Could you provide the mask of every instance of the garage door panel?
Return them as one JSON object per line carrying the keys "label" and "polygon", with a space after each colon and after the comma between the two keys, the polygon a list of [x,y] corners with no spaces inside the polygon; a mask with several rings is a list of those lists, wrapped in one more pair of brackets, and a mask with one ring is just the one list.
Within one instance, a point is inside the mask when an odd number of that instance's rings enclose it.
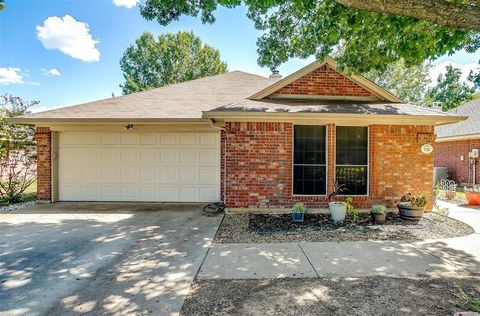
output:
{"label": "garage door panel", "polygon": [[69,184],[73,184],[77,182],[81,177],[81,168],[80,166],[70,165],[70,167],[61,169],[60,171],[60,175],[64,180],[65,183]]}
{"label": "garage door panel", "polygon": [[215,198],[219,195],[219,191],[217,187],[212,187],[200,187],[199,190],[199,199],[204,201],[208,201],[215,200]]}
{"label": "garage door panel", "polygon": [[177,145],[177,134],[169,133],[162,133],[160,136],[160,145]]}
{"label": "garage door panel", "polygon": [[179,168],[175,167],[171,168],[161,168],[160,171],[160,178],[159,180],[160,184],[178,184],[179,182]]}
{"label": "garage door panel", "polygon": [[102,160],[101,151],[100,151],[96,148],[87,148],[82,150],[76,149],[76,151],[80,153],[81,158],[82,162],[93,162],[95,163],[101,160]]}
{"label": "garage door panel", "polygon": [[119,145],[120,143],[120,134],[116,133],[102,133],[101,138],[101,144],[104,145]]}
{"label": "garage door panel", "polygon": [[194,149],[183,149],[179,150],[179,163],[182,165],[196,165],[198,162],[198,150]]}
{"label": "garage door panel", "polygon": [[159,190],[160,192],[160,200],[165,201],[179,201],[179,187],[177,186],[161,186]]}
{"label": "garage door panel", "polygon": [[101,183],[115,183],[120,181],[120,172],[119,168],[115,166],[110,165],[108,166],[102,166],[101,169]]}
{"label": "garage door panel", "polygon": [[134,148],[130,149],[121,149],[120,152],[120,162],[123,164],[138,164],[140,161],[140,154],[138,151],[138,149],[132,149]]}
{"label": "garage door panel", "polygon": [[119,162],[120,160],[120,152],[115,148],[103,148],[100,150],[101,154],[101,159],[103,164],[115,164]]}
{"label": "garage door panel", "polygon": [[98,183],[100,179],[101,171],[100,167],[92,165],[88,166],[81,166],[81,175],[80,180],[81,178],[82,183],[89,183],[87,184],[94,183]]}
{"label": "garage door panel", "polygon": [[192,145],[194,146],[198,144],[198,134],[189,134],[185,133],[180,135],[180,146],[185,147],[191,147]]}
{"label": "garage door panel", "polygon": [[158,183],[159,181],[159,171],[157,167],[151,166],[152,167],[145,166],[147,167],[141,167],[140,170],[140,182],[143,183]]}
{"label": "garage door panel", "polygon": [[200,137],[200,145],[203,146],[210,146],[214,147],[219,145],[219,138],[217,135],[213,134],[201,134]]}
{"label": "garage door panel", "polygon": [[217,180],[219,177],[219,173],[218,169],[214,168],[203,168],[199,169],[199,178],[198,182],[202,184],[206,184],[213,185],[217,183],[219,181]]}
{"label": "garage door panel", "polygon": [[154,201],[177,202],[203,202],[219,200],[220,174],[220,138],[219,133],[133,133],[126,132],[116,133],[107,132],[103,133],[66,133],[60,133],[59,146],[59,190],[60,200],[69,201]]}
{"label": "garage door panel", "polygon": [[75,148],[71,148],[67,147],[68,148],[60,148],[59,151],[59,156],[62,157],[64,163],[67,164],[74,164],[80,161],[81,157],[81,152],[79,149]]}
{"label": "garage door panel", "polygon": [[135,145],[139,144],[140,136],[139,134],[122,134],[121,137],[121,144],[124,145]]}
{"label": "garage door panel", "polygon": [[134,166],[120,166],[120,182],[125,183],[138,183],[140,179],[140,167]]}
{"label": "garage door panel", "polygon": [[143,145],[157,145],[158,141],[158,135],[156,134],[141,134],[140,137],[140,144]]}
{"label": "garage door panel", "polygon": [[199,164],[202,165],[216,166],[219,164],[219,160],[220,158],[218,154],[218,150],[214,149],[199,149]]}
{"label": "garage door panel", "polygon": [[85,133],[81,135],[81,144],[84,145],[98,145],[99,143],[100,135],[96,133]]}
{"label": "garage door panel", "polygon": [[194,184],[198,182],[197,177],[198,169],[194,168],[181,168],[179,171],[179,180],[181,184]]}
{"label": "garage door panel", "polygon": [[160,149],[160,164],[163,165],[177,165],[178,163],[178,156],[179,154],[177,150],[175,149]]}

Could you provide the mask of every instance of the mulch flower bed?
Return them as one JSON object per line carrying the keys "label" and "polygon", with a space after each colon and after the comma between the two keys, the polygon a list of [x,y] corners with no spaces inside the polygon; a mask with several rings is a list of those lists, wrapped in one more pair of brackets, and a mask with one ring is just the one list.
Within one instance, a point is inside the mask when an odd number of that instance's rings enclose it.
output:
{"label": "mulch flower bed", "polygon": [[369,214],[361,213],[357,222],[353,222],[351,218],[347,216],[346,220],[340,224],[334,224],[329,214],[315,213],[306,213],[304,223],[293,222],[290,214],[226,214],[224,219],[218,230],[214,241],[220,243],[280,242],[313,241],[345,241],[368,240],[416,240],[457,237],[470,234],[474,231],[470,226],[448,217],[433,213],[426,213],[418,223],[399,218],[397,214],[392,212],[387,214],[386,224],[377,225],[372,222]]}

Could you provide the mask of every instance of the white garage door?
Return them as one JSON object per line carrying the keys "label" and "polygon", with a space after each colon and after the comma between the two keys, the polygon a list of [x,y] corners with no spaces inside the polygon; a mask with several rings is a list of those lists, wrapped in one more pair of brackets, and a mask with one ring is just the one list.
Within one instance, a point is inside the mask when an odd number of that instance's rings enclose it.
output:
{"label": "white garage door", "polygon": [[59,138],[58,177],[59,199],[63,201],[152,201],[175,202],[203,202],[218,201],[220,197],[220,136],[218,132],[175,133],[85,133],[61,132]]}

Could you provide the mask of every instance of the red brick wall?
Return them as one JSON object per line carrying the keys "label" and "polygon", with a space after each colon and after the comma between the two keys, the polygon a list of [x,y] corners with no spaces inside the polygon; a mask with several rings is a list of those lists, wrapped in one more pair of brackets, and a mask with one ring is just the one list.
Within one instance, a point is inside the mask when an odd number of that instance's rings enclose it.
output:
{"label": "red brick wall", "polygon": [[[274,208],[289,207],[297,202],[301,202],[310,207],[326,207],[328,202],[325,196],[292,196],[292,155],[293,125],[289,123],[241,123],[235,122],[226,124],[225,140],[227,141],[226,154],[226,205],[230,208]],[[370,129],[370,164],[369,197],[354,197],[355,206],[361,208],[369,207],[376,203],[389,203],[408,191],[426,195],[431,206],[433,199],[432,189],[433,173],[433,155],[425,155],[420,152],[421,144],[434,141],[433,126],[406,126],[372,125]],[[334,183],[335,165],[335,126],[331,124],[327,125],[328,141],[327,191],[331,192]]]}
{"label": "red brick wall", "polygon": [[[468,152],[475,148],[480,149],[480,139],[474,139],[470,140],[452,141],[435,143],[434,147],[435,167],[448,167],[449,171],[449,178],[459,183],[467,183],[469,180],[469,163]],[[480,184],[480,159],[476,159],[476,183]],[[461,160],[461,156],[464,156],[464,161]],[[470,180],[472,175],[470,172]]]}
{"label": "red brick wall", "polygon": [[360,96],[369,97],[373,96],[372,93],[362,87],[343,75],[334,70],[328,65],[324,65],[316,70],[300,78],[275,92],[277,94],[288,94],[311,95],[345,96]]}
{"label": "red brick wall", "polygon": [[51,132],[49,128],[38,127],[36,131],[35,137],[37,145],[37,200],[42,201],[51,201]]}

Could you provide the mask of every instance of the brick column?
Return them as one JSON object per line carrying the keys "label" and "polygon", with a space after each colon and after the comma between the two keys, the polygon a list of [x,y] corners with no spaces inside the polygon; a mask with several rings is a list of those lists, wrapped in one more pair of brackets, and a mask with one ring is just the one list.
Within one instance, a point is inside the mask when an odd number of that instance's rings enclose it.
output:
{"label": "brick column", "polygon": [[46,127],[37,127],[36,130],[35,136],[37,148],[37,201],[47,202],[51,202],[51,134],[50,128]]}
{"label": "brick column", "polygon": [[327,195],[334,191],[335,177],[335,153],[336,135],[335,137],[336,132],[336,128],[335,124],[327,124]]}

